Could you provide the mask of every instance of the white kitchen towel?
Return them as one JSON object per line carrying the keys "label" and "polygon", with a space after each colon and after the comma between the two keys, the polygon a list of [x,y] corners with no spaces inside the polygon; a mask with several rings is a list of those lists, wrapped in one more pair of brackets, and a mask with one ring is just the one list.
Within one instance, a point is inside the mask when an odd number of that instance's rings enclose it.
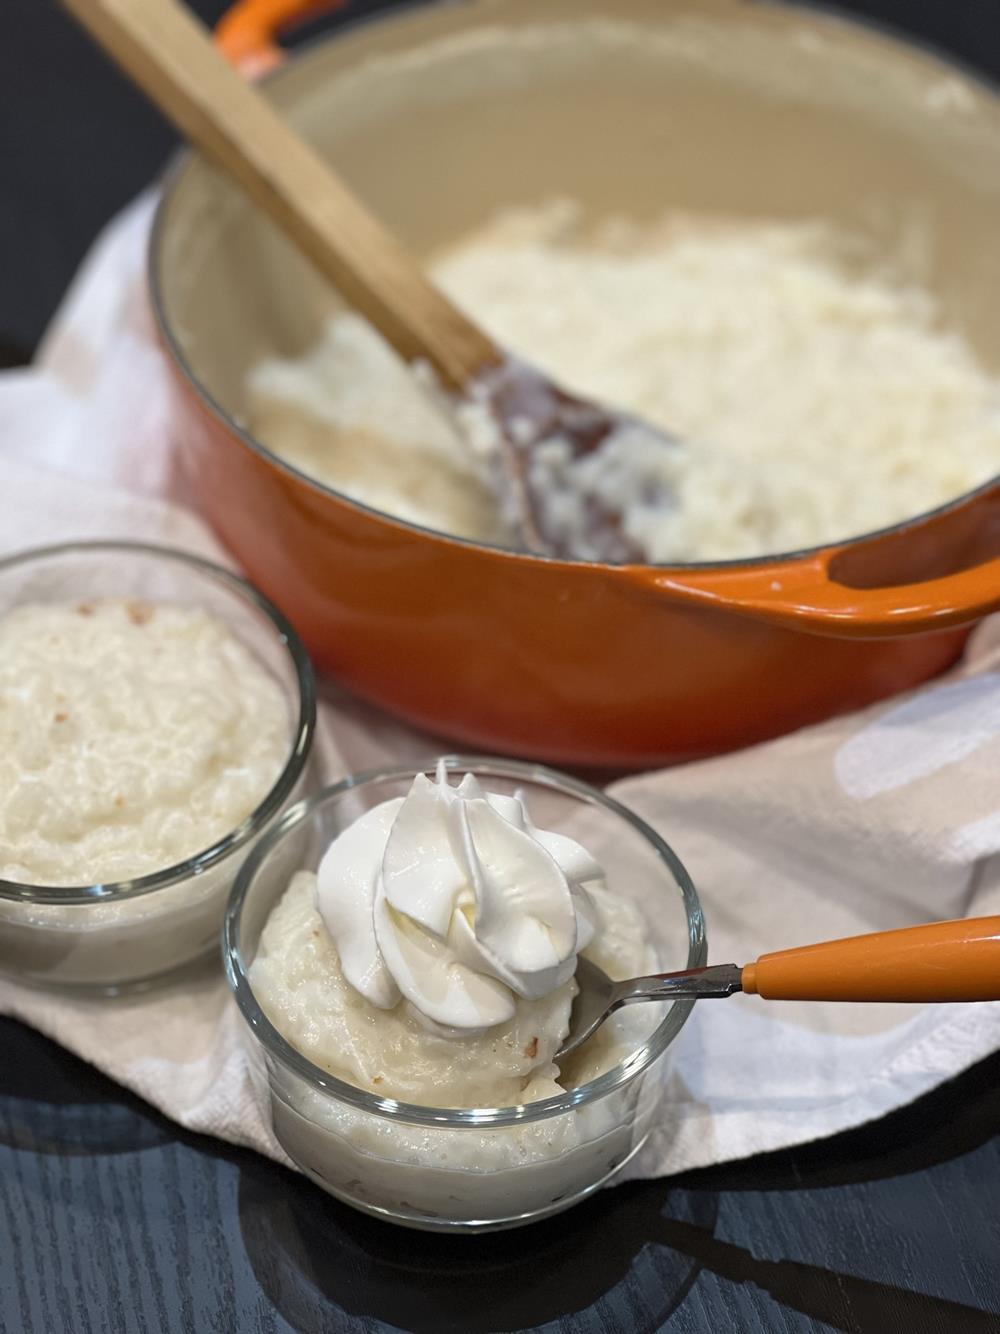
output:
{"label": "white kitchen towel", "polygon": [[[612,790],[658,828],[687,864],[704,902],[713,961],[743,961],[767,949],[938,918],[1000,912],[1000,617],[979,627],[959,668],[917,692],[736,754],[618,781]],[[32,369],[0,375],[0,547],[4,552],[72,537],[142,537],[225,558],[200,519],[169,501],[170,439],[164,371],[153,336],[144,290],[144,250],[153,200],[147,196],[111,225],[80,273]],[[803,1142],[868,1121],[920,1095],[1000,1046],[1000,1005],[874,1006],[775,1004],[739,997],[698,1006],[681,1036],[657,1131],[628,1173],[653,1176]],[[38,1027],[185,1126],[282,1158],[251,1089],[237,1013],[217,968],[207,968],[193,979],[152,994],[112,1001],[67,999],[1,981],[0,1009]],[[326,777],[432,754],[435,743],[326,685],[321,710],[321,755]]]}

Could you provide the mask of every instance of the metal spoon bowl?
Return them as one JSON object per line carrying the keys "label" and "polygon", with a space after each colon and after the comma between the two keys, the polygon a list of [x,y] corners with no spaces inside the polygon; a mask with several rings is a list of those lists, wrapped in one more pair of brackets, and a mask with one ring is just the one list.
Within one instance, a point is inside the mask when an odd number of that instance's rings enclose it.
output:
{"label": "metal spoon bowl", "polygon": [[689,998],[726,997],[742,989],[741,970],[737,965],[725,964],[674,973],[646,976],[615,982],[596,964],[581,955],[575,976],[579,990],[572,1006],[569,1031],[556,1056],[557,1060],[567,1057],[591,1037],[610,1015],[623,1006],[641,1001]]}

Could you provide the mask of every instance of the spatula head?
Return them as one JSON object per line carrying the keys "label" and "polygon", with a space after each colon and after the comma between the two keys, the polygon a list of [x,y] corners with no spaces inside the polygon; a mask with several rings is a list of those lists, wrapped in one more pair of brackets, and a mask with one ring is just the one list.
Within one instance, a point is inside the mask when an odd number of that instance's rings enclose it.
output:
{"label": "spatula head", "polygon": [[661,513],[675,504],[668,481],[669,462],[679,443],[637,419],[567,393],[529,365],[507,358],[478,377],[472,388],[473,411],[488,415],[496,430],[497,487],[504,516],[532,551],[560,558],[621,564],[646,561],[649,557],[630,517]]}

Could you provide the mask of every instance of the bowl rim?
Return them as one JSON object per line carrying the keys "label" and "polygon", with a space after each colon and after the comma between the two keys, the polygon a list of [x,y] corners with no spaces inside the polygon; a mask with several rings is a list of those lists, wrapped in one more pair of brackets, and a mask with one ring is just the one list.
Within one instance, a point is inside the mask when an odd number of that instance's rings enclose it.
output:
{"label": "bowl rim", "polygon": [[[628,565],[576,558],[557,557],[492,542],[459,536],[380,510],[314,478],[274,452],[225,409],[195,373],[167,316],[163,264],[169,211],[187,174],[200,156],[184,146],[176,151],[162,174],[163,186],[156,205],[146,248],[145,271],[155,326],[172,367],[196,400],[214,421],[264,462],[325,499],[340,503],[371,518],[419,537],[519,561],[598,569],[611,572],[634,568],[676,573],[741,571],[831,554],[920,527],[1000,487],[1000,472],[943,503],[892,524],[810,546],[733,559],[635,563]],[[892,24],[846,12],[833,0],[807,0],[795,6],[787,0],[772,0],[777,8],[793,11],[799,21],[850,29],[865,37],[878,39],[885,47],[898,47],[964,79],[1000,108],[1000,87],[984,73],[930,41],[911,36]],[[406,0],[401,4],[339,19],[334,31],[313,35],[296,47],[288,62],[266,73],[259,81],[263,86],[288,74],[297,62],[320,56],[325,45],[350,38],[355,31],[408,18],[415,11],[447,7],[450,0]]]}
{"label": "bowl rim", "polygon": [[[433,776],[438,759],[423,763],[372,769],[354,774],[299,801],[261,838],[239,869],[224,916],[222,949],[225,974],[243,1019],[262,1050],[322,1096],[395,1122],[466,1129],[527,1124],[562,1114],[614,1093],[652,1065],[678,1036],[693,1008],[694,1000],[674,1000],[653,1033],[624,1060],[589,1082],[555,1096],[522,1105],[479,1108],[440,1108],[377,1096],[321,1069],[284,1038],[263,1012],[251,985],[239,942],[242,911],[257,872],[273,849],[320,806],[375,781],[412,779],[419,771]],[[490,776],[533,782],[609,812],[625,821],[652,849],[680,895],[686,921],[688,945],[686,969],[705,966],[707,945],[703,909],[692,879],[676,853],[662,837],[625,804],[586,783],[542,765],[498,757],[449,754],[441,757],[448,773],[474,772],[488,781]]]}
{"label": "bowl rim", "polygon": [[62,905],[90,905],[140,897],[201,875],[247,844],[269,824],[296,786],[310,754],[316,728],[316,689],[312,663],[295,629],[279,609],[246,579],[201,556],[170,546],[126,540],[73,540],[22,550],[0,560],[0,573],[38,561],[104,552],[134,554],[164,563],[186,566],[211,579],[261,613],[270,622],[286,652],[294,672],[298,701],[288,755],[277,777],[249,815],[231,831],[204,850],[160,870],[134,879],[86,885],[56,886],[18,882],[0,877],[0,900]]}

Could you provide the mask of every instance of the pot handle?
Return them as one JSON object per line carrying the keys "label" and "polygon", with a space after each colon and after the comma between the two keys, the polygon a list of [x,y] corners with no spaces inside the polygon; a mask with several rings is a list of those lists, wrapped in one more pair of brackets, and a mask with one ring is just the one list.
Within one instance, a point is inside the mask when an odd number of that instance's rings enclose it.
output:
{"label": "pot handle", "polygon": [[247,77],[254,79],[266,74],[284,61],[286,55],[276,40],[282,31],[343,6],[346,0],[237,0],[220,18],[214,30],[220,48],[234,66]]}
{"label": "pot handle", "polygon": [[806,556],[758,564],[687,570],[639,566],[628,567],[622,572],[644,590],[680,602],[741,614],[783,627],[836,637],[884,638],[921,634],[970,624],[1000,608],[1000,483],[999,479],[963,501],[884,534],[811,553]]}

